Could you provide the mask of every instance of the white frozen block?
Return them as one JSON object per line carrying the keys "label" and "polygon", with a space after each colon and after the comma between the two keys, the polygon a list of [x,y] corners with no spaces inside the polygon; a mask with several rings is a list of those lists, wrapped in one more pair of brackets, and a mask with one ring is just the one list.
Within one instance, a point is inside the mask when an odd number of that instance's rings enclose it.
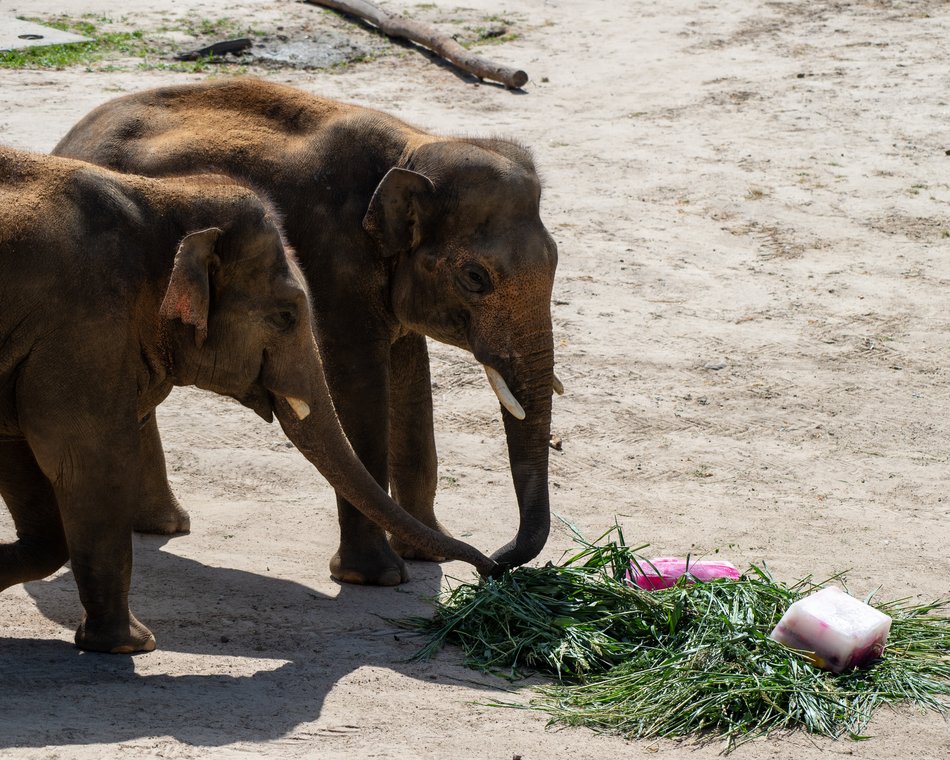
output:
{"label": "white frozen block", "polygon": [[771,638],[789,647],[810,653],[816,666],[838,673],[855,666],[860,666],[881,656],[891,625],[892,618],[835,587],[827,587],[791,604],[771,634]]}

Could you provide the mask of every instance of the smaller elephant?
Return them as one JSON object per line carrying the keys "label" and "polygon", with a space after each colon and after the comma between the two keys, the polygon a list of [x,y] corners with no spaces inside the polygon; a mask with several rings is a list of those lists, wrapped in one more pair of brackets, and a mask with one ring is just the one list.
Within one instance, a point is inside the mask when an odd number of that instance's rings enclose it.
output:
{"label": "smaller elephant", "polygon": [[[269,421],[275,413],[286,430],[309,416],[321,430],[318,457],[329,463],[321,470],[335,488],[343,487],[377,519],[381,516],[397,531],[413,521],[377,485],[352,451],[334,414],[312,330],[312,315],[307,285],[268,204],[246,187],[223,176],[182,177],[160,180],[118,174],[77,161],[0,148],[0,415],[0,495],[12,514],[18,540],[0,546],[0,589],[48,575],[70,560],[84,611],[75,642],[82,649],[125,653],[154,650],[155,636],[128,609],[132,561],[132,527],[137,508],[144,452],[140,430],[174,385],[192,385],[235,398]],[[488,572],[495,563],[458,541],[449,551]]]}

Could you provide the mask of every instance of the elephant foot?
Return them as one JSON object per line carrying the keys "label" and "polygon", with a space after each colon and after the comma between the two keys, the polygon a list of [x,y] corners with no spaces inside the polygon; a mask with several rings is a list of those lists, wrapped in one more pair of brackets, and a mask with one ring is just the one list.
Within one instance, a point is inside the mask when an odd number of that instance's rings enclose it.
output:
{"label": "elephant foot", "polygon": [[167,535],[185,533],[190,532],[190,517],[187,511],[180,505],[173,495],[170,501],[160,505],[146,506],[140,509],[133,522],[133,529],[140,533]]}
{"label": "elephant foot", "polygon": [[400,557],[391,550],[387,543],[382,547],[346,547],[342,544],[329,563],[331,576],[339,582],[363,585],[394,586],[409,581],[408,570]]}
{"label": "elephant foot", "polygon": [[128,621],[116,626],[95,626],[90,624],[88,618],[84,618],[77,631],[75,641],[77,647],[84,650],[117,654],[128,654],[153,651],[156,647],[156,641],[152,632],[133,616],[130,611]]}
{"label": "elephant foot", "polygon": [[[436,562],[443,562],[447,560],[447,557],[409,544],[391,535],[389,542],[393,551],[405,560]],[[453,535],[436,521],[431,527],[438,532],[449,537]]]}

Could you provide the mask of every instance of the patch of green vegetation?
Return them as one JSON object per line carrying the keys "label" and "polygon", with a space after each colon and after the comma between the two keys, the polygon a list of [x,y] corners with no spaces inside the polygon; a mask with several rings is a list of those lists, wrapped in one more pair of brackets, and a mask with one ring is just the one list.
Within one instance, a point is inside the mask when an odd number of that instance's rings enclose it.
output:
{"label": "patch of green vegetation", "polygon": [[[129,31],[121,27],[129,25],[126,18],[116,21],[104,15],[88,13],[77,18],[63,15],[46,18],[23,18],[30,21],[91,38],[89,42],[59,45],[39,46],[0,52],[0,68],[33,69],[60,69],[83,65],[101,70],[126,70],[136,66],[140,69],[178,71],[192,73],[206,73],[223,63],[234,64],[233,59],[216,59],[211,56],[194,61],[180,62],[169,60],[181,45],[160,37],[169,32],[183,32],[195,38],[194,48],[200,47],[212,40],[226,37],[249,36],[264,36],[267,32],[244,27],[237,21],[227,17],[216,19],[207,18],[189,19],[164,17],[162,26],[149,33],[139,30]],[[246,68],[229,66],[228,73],[243,73]],[[135,65],[120,59],[143,59]]]}
{"label": "patch of green vegetation", "polygon": [[354,65],[358,64],[371,62],[379,58],[381,54],[374,52],[366,52],[331,65],[327,68],[334,73],[340,73],[347,70]]}
{"label": "patch of green vegetation", "polygon": [[197,35],[214,35],[223,32],[232,31],[236,25],[232,19],[226,17],[219,19],[209,19],[207,18],[197,19],[194,23],[188,30]]}
{"label": "patch of green vegetation", "polygon": [[87,64],[100,60],[109,54],[138,55],[145,44],[142,31],[120,32],[101,32],[92,21],[85,19],[71,19],[62,16],[49,19],[28,18],[23,19],[91,38],[91,41],[71,44],[36,46],[0,52],[0,68],[33,69],[61,69],[76,65]]}
{"label": "patch of green vegetation", "polygon": [[220,18],[183,18],[166,20],[166,25],[162,27],[160,31],[167,32],[171,31],[184,32],[196,37],[220,38],[246,36],[265,36],[267,32],[245,26],[238,20],[228,17]]}
{"label": "patch of green vegetation", "polygon": [[512,19],[495,14],[482,17],[478,23],[463,25],[466,32],[465,38],[458,40],[462,46],[468,48],[478,45],[503,43],[520,38],[520,34],[510,31],[514,23]]}
{"label": "patch of green vegetation", "polygon": [[477,45],[496,44],[507,43],[518,39],[522,36],[515,32],[509,32],[502,34],[488,34],[479,38],[474,44]]}

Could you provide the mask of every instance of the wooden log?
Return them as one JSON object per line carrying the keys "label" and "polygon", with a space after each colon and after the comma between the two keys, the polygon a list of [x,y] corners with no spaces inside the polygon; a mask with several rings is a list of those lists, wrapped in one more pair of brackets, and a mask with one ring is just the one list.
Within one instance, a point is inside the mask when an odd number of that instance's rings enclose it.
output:
{"label": "wooden log", "polygon": [[512,89],[521,88],[528,80],[528,75],[523,71],[500,65],[471,53],[450,37],[440,33],[426,24],[395,14],[388,13],[367,0],[304,0],[310,4],[324,6],[360,18],[377,27],[386,35],[407,39],[428,49],[458,67],[480,78],[499,82]]}

